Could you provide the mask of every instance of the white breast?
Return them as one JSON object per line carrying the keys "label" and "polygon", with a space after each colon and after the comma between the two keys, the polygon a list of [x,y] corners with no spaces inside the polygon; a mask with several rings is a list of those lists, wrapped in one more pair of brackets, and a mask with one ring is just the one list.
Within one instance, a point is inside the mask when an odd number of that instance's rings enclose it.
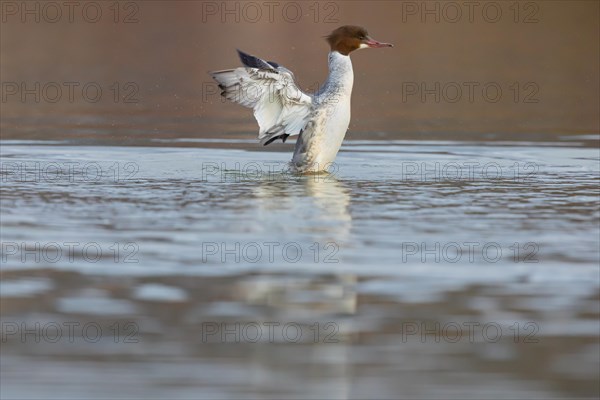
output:
{"label": "white breast", "polygon": [[349,56],[345,56],[337,52],[330,52],[329,57],[329,76],[326,82],[315,95],[314,100],[315,107],[314,114],[306,128],[297,141],[292,163],[293,167],[300,172],[314,172],[327,169],[335,159],[344,138],[349,125],[351,112],[351,95],[353,83],[353,73],[351,61]]}

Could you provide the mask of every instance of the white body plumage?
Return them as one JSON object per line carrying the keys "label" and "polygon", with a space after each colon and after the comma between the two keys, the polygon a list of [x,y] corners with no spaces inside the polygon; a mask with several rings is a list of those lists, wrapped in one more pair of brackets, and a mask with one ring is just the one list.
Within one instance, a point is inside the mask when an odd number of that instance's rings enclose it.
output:
{"label": "white body plumage", "polygon": [[294,169],[299,172],[315,172],[327,170],[335,159],[348,129],[351,115],[351,95],[353,83],[353,71],[350,57],[334,51],[329,54],[329,76],[326,82],[313,97],[313,108],[311,117],[297,140],[291,164]]}

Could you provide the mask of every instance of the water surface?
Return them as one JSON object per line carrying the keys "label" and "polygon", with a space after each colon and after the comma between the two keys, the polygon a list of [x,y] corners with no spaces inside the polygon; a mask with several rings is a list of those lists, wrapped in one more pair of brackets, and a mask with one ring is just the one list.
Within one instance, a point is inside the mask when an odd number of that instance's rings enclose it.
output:
{"label": "water surface", "polygon": [[589,398],[598,397],[599,352],[599,166],[597,149],[586,145],[587,135],[581,142],[511,143],[392,141],[358,141],[346,143],[329,175],[299,177],[285,172],[288,152],[261,152],[245,143],[161,139],[151,147],[87,147],[63,141],[53,143],[5,141],[2,145],[2,358],[2,398],[369,398]]}

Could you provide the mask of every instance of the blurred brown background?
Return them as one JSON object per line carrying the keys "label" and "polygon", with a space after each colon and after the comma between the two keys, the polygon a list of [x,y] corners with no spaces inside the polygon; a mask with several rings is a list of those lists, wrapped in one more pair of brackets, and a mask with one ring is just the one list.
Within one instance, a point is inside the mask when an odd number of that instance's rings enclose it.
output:
{"label": "blurred brown background", "polygon": [[[327,46],[322,37],[341,24],[364,25],[374,38],[396,44],[394,49],[363,50],[352,54],[355,73],[352,120],[348,139],[380,138],[391,139],[500,139],[553,140],[565,135],[599,132],[599,1],[481,2],[471,10],[464,2],[349,1],[345,2],[210,2],[176,1],[120,2],[117,10],[113,2],[81,3],[71,11],[59,3],[61,16],[44,2],[6,2],[2,3],[1,47],[2,113],[2,139],[77,139],[81,141],[117,144],[142,143],[151,138],[203,137],[254,138],[258,129],[250,111],[232,104],[223,104],[206,71],[239,66],[235,48],[278,62],[293,71],[303,89],[315,89],[327,76]],[[93,83],[88,96],[92,98],[96,87],[103,89],[98,102],[92,102],[81,93],[84,85]],[[65,82],[77,82],[71,100]],[[37,82],[40,86],[37,94],[22,95],[22,86],[35,92]],[[437,91],[439,103],[435,93],[421,96],[423,87]],[[465,82],[473,82],[474,92],[471,100]],[[56,85],[62,87],[62,95],[56,100]],[[489,86],[486,98],[481,89]],[[405,90],[418,88],[414,95]]]}

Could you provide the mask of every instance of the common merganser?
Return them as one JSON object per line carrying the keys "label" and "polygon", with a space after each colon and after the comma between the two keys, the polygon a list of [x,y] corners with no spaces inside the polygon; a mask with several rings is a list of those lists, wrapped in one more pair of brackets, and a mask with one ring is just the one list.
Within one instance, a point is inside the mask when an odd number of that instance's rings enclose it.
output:
{"label": "common merganser", "polygon": [[379,42],[371,38],[363,27],[346,25],[338,28],[326,37],[331,49],[328,56],[329,76],[325,82],[315,94],[308,94],[301,91],[295,82],[293,72],[272,61],[266,61],[238,50],[243,67],[209,73],[217,81],[224,97],[229,100],[252,109],[260,128],[258,138],[263,145],[267,145],[278,139],[285,143],[287,137],[298,135],[291,165],[293,171],[299,173],[315,173],[327,170],[336,157],[349,125],[351,112],[350,102],[354,76],[349,54],[356,49],[370,48],[393,47],[392,44]]}

